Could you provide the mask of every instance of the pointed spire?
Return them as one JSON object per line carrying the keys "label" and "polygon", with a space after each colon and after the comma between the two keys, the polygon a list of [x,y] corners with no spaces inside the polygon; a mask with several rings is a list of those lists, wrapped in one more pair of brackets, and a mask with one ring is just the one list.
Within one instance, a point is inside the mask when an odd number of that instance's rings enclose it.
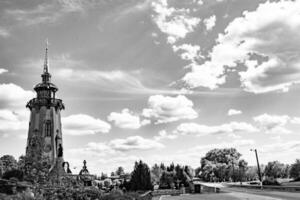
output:
{"label": "pointed spire", "polygon": [[51,78],[51,74],[49,72],[49,68],[48,53],[48,40],[47,38],[46,42],[45,57],[43,70],[42,79],[43,83],[49,83]]}
{"label": "pointed spire", "polygon": [[43,73],[49,73],[49,68],[48,53],[48,39],[46,39],[46,44],[45,55],[44,66]]}

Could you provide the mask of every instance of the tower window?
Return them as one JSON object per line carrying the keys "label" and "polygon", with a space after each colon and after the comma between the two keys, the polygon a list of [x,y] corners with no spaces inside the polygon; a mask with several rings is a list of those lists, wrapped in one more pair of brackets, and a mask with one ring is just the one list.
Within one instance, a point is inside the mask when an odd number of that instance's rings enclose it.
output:
{"label": "tower window", "polygon": [[51,136],[52,129],[51,122],[50,120],[47,120],[45,124],[45,132],[46,136]]}

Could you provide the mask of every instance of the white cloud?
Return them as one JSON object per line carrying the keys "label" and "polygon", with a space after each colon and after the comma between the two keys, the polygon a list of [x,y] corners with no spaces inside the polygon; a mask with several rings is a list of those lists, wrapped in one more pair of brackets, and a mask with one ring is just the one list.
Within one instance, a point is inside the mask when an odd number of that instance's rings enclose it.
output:
{"label": "white cloud", "polygon": [[88,115],[82,114],[78,114],[74,115],[71,115],[67,117],[62,118],[62,120],[63,130],[65,134],[74,135],[89,135],[99,133],[107,133],[111,130],[111,125],[106,122]]}
{"label": "white cloud", "polygon": [[229,115],[227,116],[237,115],[242,114],[242,111],[240,110],[233,109],[229,109],[227,114]]}
{"label": "white cloud", "polygon": [[154,136],[154,139],[158,141],[164,139],[175,139],[179,136],[174,134],[169,134],[165,131],[167,130],[163,130],[159,131],[159,132],[157,136]]}
{"label": "white cloud", "polygon": [[9,36],[10,36],[10,34],[8,30],[2,27],[0,27],[0,36],[5,38]]}
{"label": "white cloud", "polygon": [[[10,136],[17,136],[24,137],[26,134],[26,129],[28,128],[29,112],[25,107],[27,102],[35,96],[33,92],[25,90],[19,86],[12,83],[7,84],[0,84],[0,134]],[[3,72],[7,72],[4,69]]]}
{"label": "white cloud", "polygon": [[174,97],[159,95],[153,95],[155,96],[150,96],[148,100],[148,108],[143,109],[143,116],[154,120],[156,124],[172,122],[184,119],[194,119],[198,117],[198,116],[197,112],[193,109],[193,102],[182,95],[177,95],[179,96]]}
{"label": "white cloud", "polygon": [[284,126],[289,122],[290,118],[289,116],[285,115],[270,115],[265,113],[265,114],[260,115],[253,118],[253,119],[258,125],[261,130],[266,132],[267,133],[277,133],[281,134],[290,133],[290,130],[286,129]]}
{"label": "white cloud", "polygon": [[107,117],[108,121],[113,122],[115,126],[125,129],[138,129],[143,125],[145,125],[149,123],[149,121],[148,120],[144,121],[141,121],[140,117],[132,112],[128,109],[126,109],[126,108],[122,110],[121,113],[113,112]]}
{"label": "white cloud", "polygon": [[178,39],[180,39],[185,38],[187,34],[194,31],[195,27],[199,24],[200,20],[199,18],[193,17],[188,15],[190,10],[186,9],[177,9],[173,7],[169,7],[167,0],[157,0],[153,2],[152,3],[152,7],[155,13],[152,17],[154,21],[160,30],[161,32],[165,33],[168,37],[168,42],[171,44],[175,43]]}
{"label": "white cloud", "polygon": [[2,74],[8,72],[8,70],[1,68],[0,69],[0,74]]}
{"label": "white cloud", "polygon": [[130,137],[123,139],[116,139],[112,140],[107,144],[113,149],[119,151],[142,150],[157,149],[163,148],[164,146],[164,145],[154,140],[148,139],[146,139],[140,136],[130,136]]}
{"label": "white cloud", "polygon": [[216,17],[217,16],[214,15],[210,16],[210,17],[203,20],[204,25],[205,24],[207,31],[211,31],[214,27],[216,23]]}
{"label": "white cloud", "polygon": [[241,132],[256,132],[259,130],[250,124],[243,122],[229,122],[231,123],[224,124],[217,126],[210,126],[194,123],[183,123],[178,126],[177,127],[174,131],[174,133],[184,135],[190,135],[203,136],[211,134],[227,134]]}
{"label": "white cloud", "polygon": [[25,90],[19,86],[12,83],[7,83],[9,84],[0,84],[0,108],[17,109],[25,108],[26,102],[27,102],[35,96],[35,94],[31,91]]}
{"label": "white cloud", "polygon": [[197,59],[202,58],[202,55],[200,53],[200,47],[199,45],[183,44],[179,46],[173,45],[172,47],[174,52],[180,52],[180,56],[183,60],[187,60],[194,61]]}
{"label": "white cloud", "polygon": [[[299,56],[300,48],[300,32],[298,31],[300,26],[299,15],[300,1],[281,1],[277,2],[267,2],[259,5],[256,11],[250,12],[244,12],[244,16],[234,19],[227,27],[224,34],[220,34],[217,40],[217,45],[214,46],[210,54],[210,59],[203,64],[190,64],[191,71],[182,78],[189,86],[193,88],[202,86],[214,89],[225,83],[226,73],[225,66],[233,68],[237,66],[237,63],[244,63],[247,68],[245,71],[239,73],[242,86],[246,91],[256,93],[261,93],[273,91],[287,91],[291,85],[299,82],[300,74],[300,70],[299,66],[300,60]],[[251,55],[267,58],[267,61],[255,58]]]}

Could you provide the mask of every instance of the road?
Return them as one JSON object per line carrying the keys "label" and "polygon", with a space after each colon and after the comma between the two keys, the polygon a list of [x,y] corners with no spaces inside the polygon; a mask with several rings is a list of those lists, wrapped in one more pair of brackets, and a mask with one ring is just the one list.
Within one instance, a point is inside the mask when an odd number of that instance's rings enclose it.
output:
{"label": "road", "polygon": [[213,193],[195,194],[176,196],[165,196],[154,198],[152,199],[155,200],[219,200],[272,200],[299,200],[300,198],[300,193],[286,192],[271,191],[259,190],[250,189],[238,188],[222,188],[222,192],[220,193]]}

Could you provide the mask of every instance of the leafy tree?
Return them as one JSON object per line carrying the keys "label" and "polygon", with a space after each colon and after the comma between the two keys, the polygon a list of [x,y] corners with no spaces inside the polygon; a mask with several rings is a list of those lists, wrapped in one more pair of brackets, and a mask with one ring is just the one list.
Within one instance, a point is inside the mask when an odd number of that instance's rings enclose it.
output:
{"label": "leafy tree", "polygon": [[23,181],[24,176],[23,171],[22,171],[18,169],[13,169],[8,171],[7,171],[3,174],[2,178],[5,179],[9,180],[11,178],[15,178],[19,180],[19,181]]}
{"label": "leafy tree", "polygon": [[265,175],[265,176],[275,178],[281,178],[283,175],[284,169],[285,171],[285,166],[284,164],[279,162],[280,161],[271,161],[273,162],[268,162],[268,164],[266,166],[264,171]]}
{"label": "leafy tree", "polygon": [[167,167],[167,171],[170,172],[174,171],[175,167],[174,163],[173,162],[170,164],[171,165]]}
{"label": "leafy tree", "polygon": [[125,174],[124,169],[121,165],[120,167],[118,167],[115,173],[115,174],[120,176],[121,175]]}
{"label": "leafy tree", "polygon": [[17,169],[17,162],[15,158],[13,156],[9,155],[5,155],[0,158],[0,159],[2,163],[2,168],[3,172],[1,173],[6,173],[4,172],[9,171],[13,169]]}
{"label": "leafy tree", "polygon": [[140,160],[139,162],[135,162],[134,170],[132,173],[131,179],[130,181],[131,189],[135,191],[140,190],[152,190],[153,187],[151,181],[151,177],[149,168],[146,163],[144,163]]}
{"label": "leafy tree", "polygon": [[175,187],[175,172],[173,171],[171,172],[167,171],[163,171],[161,176],[160,181],[159,187],[162,189],[170,189]]}
{"label": "leafy tree", "polygon": [[250,181],[258,179],[258,175],[257,171],[258,171],[256,166],[249,166],[246,171],[245,174],[245,176],[246,180]]}
{"label": "leafy tree", "polygon": [[18,168],[19,169],[23,171],[24,171],[25,167],[25,156],[23,155],[21,155],[18,160],[17,164]]}
{"label": "leafy tree", "polygon": [[115,176],[116,175],[115,172],[111,172],[111,176]]}
{"label": "leafy tree", "polygon": [[297,159],[295,163],[291,165],[290,172],[289,171],[290,177],[291,177],[295,179],[296,180],[300,180],[300,159]]}
{"label": "leafy tree", "polygon": [[108,179],[108,175],[102,172],[100,178],[102,180],[106,179],[107,177]]}
{"label": "leafy tree", "polygon": [[200,177],[204,179],[206,181],[217,181],[215,180],[223,181],[227,181],[231,178],[235,181],[237,176],[238,178],[238,165],[241,154],[234,148],[226,148],[222,149],[214,149],[207,152],[205,156],[201,159],[201,173]]}
{"label": "leafy tree", "polygon": [[239,173],[239,181],[246,181],[244,180],[246,177],[246,172],[248,163],[243,159],[241,159],[240,161],[239,159],[238,165],[239,171],[238,169]]}
{"label": "leafy tree", "polygon": [[164,171],[157,165],[159,164],[154,164],[151,169],[151,181],[152,183],[159,184],[161,175],[162,175],[162,171]]}

